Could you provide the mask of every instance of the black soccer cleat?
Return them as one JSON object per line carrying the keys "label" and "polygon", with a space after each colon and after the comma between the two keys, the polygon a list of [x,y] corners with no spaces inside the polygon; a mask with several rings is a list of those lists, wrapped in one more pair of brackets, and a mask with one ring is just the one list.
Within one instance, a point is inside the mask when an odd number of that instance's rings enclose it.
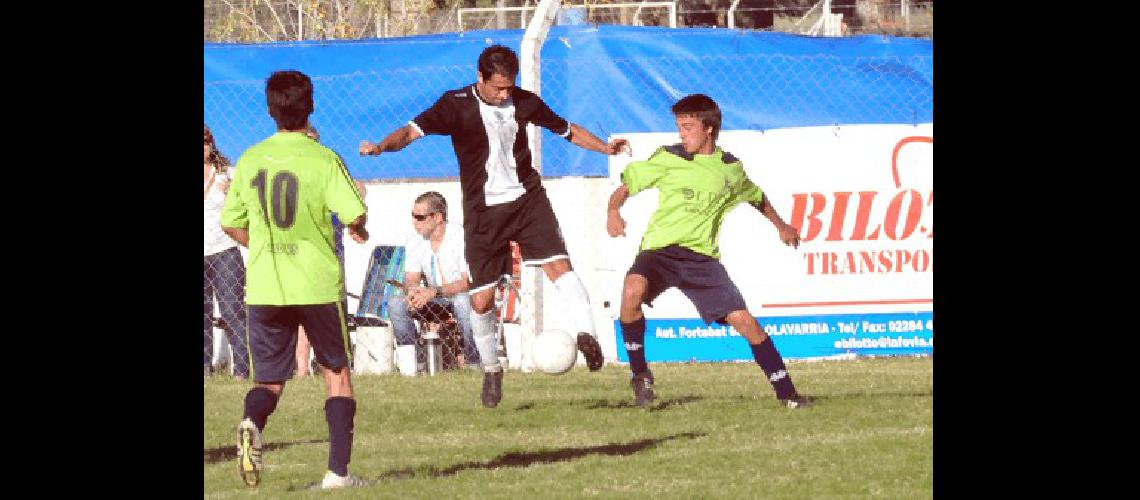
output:
{"label": "black soccer cleat", "polygon": [[588,367],[590,371],[596,371],[600,370],[604,362],[601,346],[593,336],[587,333],[580,332],[577,337],[577,346],[579,350],[584,356]]}
{"label": "black soccer cleat", "polygon": [[487,408],[495,408],[501,400],[502,396],[502,384],[503,370],[492,372],[484,372],[483,384],[481,398],[483,406]]}
{"label": "black soccer cleat", "polygon": [[780,399],[778,400],[781,406],[792,409],[803,409],[812,407],[814,405],[812,402],[810,397],[798,394],[795,394],[794,396],[788,399]]}
{"label": "black soccer cleat", "polygon": [[648,407],[650,403],[656,399],[655,391],[653,387],[654,381],[652,373],[647,371],[642,373],[635,374],[631,379],[630,384],[634,392],[635,398],[635,404],[644,408]]}

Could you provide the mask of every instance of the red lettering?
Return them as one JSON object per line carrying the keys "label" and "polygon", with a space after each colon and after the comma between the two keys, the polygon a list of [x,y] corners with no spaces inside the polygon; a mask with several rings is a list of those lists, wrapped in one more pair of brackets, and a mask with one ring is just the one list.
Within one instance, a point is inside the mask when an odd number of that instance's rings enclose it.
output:
{"label": "red lettering", "polygon": [[873,254],[872,252],[862,251],[860,253],[862,265],[860,269],[860,273],[866,273],[875,271],[875,266]]}
{"label": "red lettering", "polygon": [[[860,191],[854,212],[854,221],[848,239],[852,241],[877,241],[881,228],[886,238],[893,240],[904,240],[912,236],[919,228],[928,239],[933,238],[932,221],[923,222],[924,215],[929,220],[933,203],[933,190],[929,191],[927,198],[924,203],[922,194],[916,190],[908,189],[897,192],[887,206],[882,222],[871,227],[871,218],[875,198],[879,193],[875,191]],[[801,234],[801,241],[811,241],[820,237],[825,225],[823,218],[828,218],[825,241],[844,241],[844,229],[853,192],[834,192],[830,214],[825,214],[828,210],[828,195],[821,193],[793,193],[793,205],[790,218],[791,224]]]}
{"label": "red lettering", "polygon": [[932,253],[927,250],[899,250],[864,251],[849,251],[840,253],[834,252],[814,252],[805,254],[808,275],[820,274],[827,275],[845,275],[879,273],[930,272],[932,265]]}
{"label": "red lettering", "polygon": [[878,255],[878,260],[881,265],[880,272],[889,272],[893,266],[893,262],[891,260],[891,254],[888,252],[880,252]]}
{"label": "red lettering", "polygon": [[860,191],[858,206],[856,210],[856,218],[851,237],[852,241],[871,240],[877,240],[879,229],[877,225],[869,237],[866,234],[867,227],[874,198],[878,193],[874,191]]}
{"label": "red lettering", "polygon": [[[884,231],[887,237],[893,240],[904,239],[911,235],[918,226],[922,211],[921,195],[917,191],[908,189],[900,192],[892,199],[888,207],[884,223]],[[904,199],[909,201],[906,217],[901,234],[897,231],[898,221]]]}
{"label": "red lettering", "polygon": [[[926,227],[928,240],[933,238],[932,223],[932,218],[931,216],[930,226]],[[933,203],[933,190],[931,190],[927,202],[927,207],[932,207]]]}
{"label": "red lettering", "polygon": [[924,250],[920,250],[915,253],[914,264],[913,268],[917,272],[925,272],[929,270],[931,258],[928,252]]}
{"label": "red lettering", "polygon": [[827,241],[839,241],[843,239],[841,234],[846,214],[847,205],[852,192],[835,192],[835,202],[832,211],[831,219]]}
{"label": "red lettering", "polygon": [[896,250],[895,253],[896,258],[895,263],[896,265],[895,272],[902,272],[902,268],[906,265],[905,264],[911,261],[911,256],[910,252],[903,250]]}
{"label": "red lettering", "polygon": [[823,194],[817,193],[810,193],[811,199],[813,204],[811,212],[807,213],[808,194],[804,193],[797,193],[793,195],[793,207],[791,215],[791,225],[799,231],[802,242],[811,241],[816,237],[822,229],[822,222],[817,218],[822,212],[826,205],[826,199]]}

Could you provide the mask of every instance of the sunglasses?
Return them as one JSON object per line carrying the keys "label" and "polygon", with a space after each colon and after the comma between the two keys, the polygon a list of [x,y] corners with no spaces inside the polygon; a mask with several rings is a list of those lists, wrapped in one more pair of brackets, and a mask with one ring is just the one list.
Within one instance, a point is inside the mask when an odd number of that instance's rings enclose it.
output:
{"label": "sunglasses", "polygon": [[412,215],[413,218],[418,221],[423,221],[425,220],[432,215],[436,213],[437,212],[430,212],[426,214],[417,214],[413,212]]}

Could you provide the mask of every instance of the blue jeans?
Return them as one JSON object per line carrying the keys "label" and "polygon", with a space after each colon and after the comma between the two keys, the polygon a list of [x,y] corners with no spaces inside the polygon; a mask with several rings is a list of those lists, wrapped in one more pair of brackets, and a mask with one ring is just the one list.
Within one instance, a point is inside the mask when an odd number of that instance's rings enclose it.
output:
{"label": "blue jeans", "polygon": [[[451,310],[463,337],[465,363],[472,365],[478,365],[481,361],[473,339],[470,320],[471,308],[470,296],[466,292],[449,297],[436,297],[429,302],[443,307],[450,306]],[[416,343],[416,330],[404,296],[400,295],[393,295],[388,297],[388,307],[389,319],[392,324],[394,337],[398,345],[407,345]],[[419,310],[425,311],[427,306]]]}
{"label": "blue jeans", "polygon": [[204,256],[203,319],[204,340],[203,361],[205,366],[212,366],[213,336],[212,316],[213,316],[215,296],[221,317],[225,321],[224,329],[232,352],[234,376],[249,377],[249,352],[247,346],[245,296],[246,270],[237,246],[215,254]]}

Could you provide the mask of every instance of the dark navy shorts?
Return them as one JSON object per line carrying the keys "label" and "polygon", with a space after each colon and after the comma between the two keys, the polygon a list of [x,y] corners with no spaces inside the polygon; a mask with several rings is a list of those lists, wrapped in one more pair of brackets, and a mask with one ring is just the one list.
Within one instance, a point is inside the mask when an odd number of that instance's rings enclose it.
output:
{"label": "dark navy shorts", "polygon": [[345,320],[343,301],[325,304],[280,306],[264,305],[248,305],[248,330],[251,359],[251,372],[255,381],[261,383],[278,383],[291,379],[295,366],[295,355],[299,325],[303,325],[316,359],[322,366],[335,370],[348,366],[351,359],[347,324]]}
{"label": "dark navy shorts", "polygon": [[522,263],[526,265],[538,265],[569,257],[557,220],[544,188],[529,192],[514,201],[498,205],[487,206],[484,210],[465,215],[465,254],[470,272],[470,292],[476,292],[496,284],[502,275],[512,275],[512,260],[510,241],[518,241]]}
{"label": "dark navy shorts", "polygon": [[648,287],[643,302],[648,305],[669,287],[677,287],[696,307],[702,319],[708,324],[715,322],[726,325],[725,318],[730,312],[747,309],[744,299],[720,262],[713,258],[676,245],[658,249],[642,251],[636,257],[627,274],[638,274],[648,279]]}

